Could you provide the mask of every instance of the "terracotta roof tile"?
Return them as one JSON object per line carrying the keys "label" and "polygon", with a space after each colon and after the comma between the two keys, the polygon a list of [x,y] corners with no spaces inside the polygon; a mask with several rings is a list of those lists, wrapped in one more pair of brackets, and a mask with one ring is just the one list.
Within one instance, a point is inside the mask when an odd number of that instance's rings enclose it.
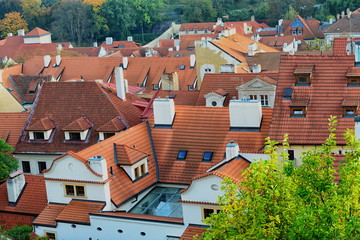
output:
{"label": "terracotta roof tile", "polygon": [[[38,101],[32,110],[33,114],[29,124],[31,125],[43,118],[50,117],[55,121],[58,127],[55,131],[52,140],[47,143],[39,144],[35,142],[28,142],[28,135],[27,133],[17,147],[16,152],[55,152],[78,151],[98,142],[99,134],[95,129],[102,126],[116,117],[121,118],[126,127],[130,127],[140,123],[141,110],[131,104],[131,99],[124,101],[117,97],[114,89],[107,87],[95,82],[52,82],[50,83],[44,83],[39,96]],[[77,119],[86,117],[93,125],[89,133],[88,140],[77,144],[72,141],[72,144],[64,142],[65,138],[64,133],[61,129],[76,129],[80,130],[90,126],[88,120],[82,121],[85,124],[79,124],[75,123]],[[72,123],[78,126],[75,128],[64,128]]]}
{"label": "terracotta roof tile", "polygon": [[312,64],[308,64],[310,65],[297,65],[294,71],[294,74],[310,74],[312,73],[314,69],[314,65]]}
{"label": "terracotta roof tile", "polygon": [[295,29],[297,29],[301,28],[302,30],[302,35],[303,39],[307,39],[324,38],[324,36],[323,32],[319,29],[320,21],[313,19],[306,20],[302,18],[302,17],[298,15],[293,21],[283,21],[283,23],[281,27],[281,31],[285,36],[290,35],[292,35],[292,29],[291,25],[296,21],[300,21],[303,26],[303,27],[296,26]]}
{"label": "terracotta roof tile", "polygon": [[[270,130],[270,136],[272,140],[281,141],[285,133],[289,133],[289,144],[322,144],[328,136],[328,119],[330,115],[337,117],[337,140],[338,144],[345,144],[342,134],[347,128],[354,129],[354,118],[342,118],[343,111],[342,104],[344,98],[358,98],[360,93],[359,87],[347,87],[347,80],[346,75],[350,66],[354,66],[354,56],[337,56],[315,55],[295,55],[293,56],[282,56],[278,80],[273,117]],[[307,113],[305,118],[292,118],[290,115],[290,100],[283,99],[284,88],[293,88],[293,98],[297,99],[302,98],[308,98],[309,102],[307,109]],[[294,71],[297,65],[305,65],[313,64],[314,68],[310,86],[295,86],[295,82]]]}
{"label": "terracotta roof tile", "polygon": [[45,208],[41,213],[33,222],[34,225],[42,225],[53,226],[55,227],[57,225],[55,220],[58,215],[63,211],[66,206],[67,205],[52,204],[48,204]]}
{"label": "terracotta roof tile", "polygon": [[0,184],[0,211],[19,213],[23,214],[38,215],[46,207],[47,201],[46,191],[45,184],[43,176],[39,175],[31,175],[25,174],[25,178],[26,184],[23,192],[20,197],[15,206],[9,206],[7,188],[6,182]]}
{"label": "terracotta roof tile", "polygon": [[46,131],[55,128],[56,126],[52,119],[48,117],[45,117],[39,120],[40,121],[35,122],[26,129],[28,131]]}
{"label": "terracotta roof tile", "polygon": [[121,118],[117,116],[118,117],[116,117],[112,119],[108,122],[101,126],[96,129],[96,131],[101,132],[118,132],[123,130],[126,129],[126,125],[121,120]]}
{"label": "terracotta roof tile", "polygon": [[55,220],[57,221],[64,222],[70,222],[79,223],[90,224],[90,218],[89,214],[92,213],[96,213],[100,211],[105,205],[105,202],[96,202],[86,201],[76,200],[72,199],[69,203],[60,213],[56,218]]}
{"label": "terracotta roof tile", "polygon": [[208,29],[206,30],[212,31],[214,28],[215,23],[213,22],[214,23],[209,22],[211,23],[185,23],[181,24],[180,31],[184,31],[186,30],[193,31],[195,29],[199,30],[203,30]]}
{"label": "terracotta roof tile", "polygon": [[343,103],[342,101],[342,106],[345,107],[354,106],[358,107],[359,105],[359,101],[360,99],[358,98],[344,98]]}
{"label": "terracotta roof tile", "polygon": [[271,47],[281,47],[281,49],[284,45],[284,43],[289,44],[291,44],[295,39],[296,41],[296,37],[292,35],[288,35],[290,36],[275,36],[263,37],[258,41],[260,42],[267,45]]}
{"label": "terracotta roof tile", "polygon": [[348,71],[346,75],[346,77],[360,77],[360,67],[349,67]]}
{"label": "terracotta roof tile", "polygon": [[149,154],[123,144],[114,144],[115,152],[116,155],[115,158],[118,164],[123,165],[131,165],[148,156],[149,156]]}
{"label": "terracotta roof tile", "polygon": [[37,27],[35,28],[31,31],[24,35],[27,36],[39,36],[47,34],[51,34],[49,32]]}
{"label": "terracotta roof tile", "polygon": [[346,46],[348,42],[347,38],[334,38],[333,45],[333,54],[336,55],[347,55],[346,48]]}
{"label": "terracotta roof tile", "polygon": [[19,113],[1,113],[0,116],[0,132],[7,133],[6,135],[7,139],[3,139],[14,148],[20,139],[21,135],[22,132],[25,126],[28,115],[28,113],[26,112],[21,112]]}
{"label": "terracotta roof tile", "polygon": [[88,129],[92,127],[93,124],[86,118],[84,117],[82,117],[75,120],[69,124],[63,127],[61,130],[66,131],[83,131]]}
{"label": "terracotta roof tile", "polygon": [[182,240],[193,240],[195,235],[201,237],[202,233],[207,230],[206,229],[205,227],[201,227],[193,226],[189,225],[185,230],[181,237],[179,238]]}
{"label": "terracotta roof tile", "polygon": [[346,16],[343,18],[339,20],[330,26],[325,30],[325,33],[339,33],[341,34],[345,32],[353,32],[351,33],[358,32],[356,33],[360,32],[360,26],[358,23],[360,19],[360,9],[357,9],[351,13],[351,17],[349,18]]}

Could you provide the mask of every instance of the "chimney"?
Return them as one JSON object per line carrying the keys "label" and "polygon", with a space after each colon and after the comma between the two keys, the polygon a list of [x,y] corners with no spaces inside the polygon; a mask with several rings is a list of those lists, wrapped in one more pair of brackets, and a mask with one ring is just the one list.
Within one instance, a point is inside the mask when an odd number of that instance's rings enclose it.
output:
{"label": "chimney", "polygon": [[59,66],[61,63],[61,55],[56,55],[56,66]]}
{"label": "chimney", "polygon": [[348,7],[346,11],[347,11],[347,18],[350,19],[352,13]]}
{"label": "chimney", "polygon": [[127,42],[133,42],[133,37],[132,36],[128,36],[127,38]]}
{"label": "chimney", "polygon": [[45,55],[44,58],[44,66],[45,68],[49,67],[51,60],[51,56],[49,55]]}
{"label": "chimney", "polygon": [[124,101],[126,100],[125,83],[125,81],[123,72],[123,68],[121,67],[116,67],[115,70],[116,88],[117,92],[117,96],[123,100]]}
{"label": "chimney", "polygon": [[13,36],[13,33],[9,33],[8,32],[7,37],[9,37]]}
{"label": "chimney", "polygon": [[123,64],[123,68],[125,71],[128,67],[128,57],[123,57],[123,62],[122,60]]}
{"label": "chimney", "polygon": [[339,20],[340,20],[340,14],[336,14],[336,19]]}
{"label": "chimney", "polygon": [[240,148],[239,150],[239,145],[232,140],[226,145],[226,149],[225,160],[229,160],[238,156],[239,152]]}
{"label": "chimney", "polygon": [[262,109],[260,101],[256,100],[247,100],[249,99],[238,100],[232,99],[234,100],[230,100],[229,106],[230,122],[230,127],[232,130],[245,129],[260,129],[262,118]]}
{"label": "chimney", "polygon": [[124,81],[125,93],[129,93],[128,82],[127,78],[126,80],[125,78]]}
{"label": "chimney", "polygon": [[19,29],[18,32],[18,36],[24,36],[25,34],[25,33],[24,29]]}
{"label": "chimney", "polygon": [[106,45],[109,46],[113,44],[113,38],[111,37],[106,37]]}
{"label": "chimney", "polygon": [[88,159],[88,164],[93,171],[101,175],[102,175],[103,180],[105,180],[108,178],[107,165],[105,158],[104,158],[100,155],[98,155]]}
{"label": "chimney", "polygon": [[96,48],[98,47],[98,43],[97,42],[93,42],[93,47]]}
{"label": "chimney", "polygon": [[16,203],[25,185],[25,178],[22,171],[20,170],[17,171],[12,173],[11,173],[9,177],[6,182],[8,195],[8,201],[11,203]]}
{"label": "chimney", "polygon": [[255,64],[254,66],[253,64],[252,71],[254,73],[260,73],[261,71],[261,65],[259,64]]}
{"label": "chimney", "polygon": [[56,50],[58,55],[61,54],[62,48],[62,44],[58,44],[56,47]]}
{"label": "chimney", "polygon": [[191,54],[190,57],[190,67],[192,70],[195,66],[196,61],[196,57],[195,54]]}
{"label": "chimney", "polygon": [[250,57],[254,56],[257,52],[258,48],[257,42],[253,42],[255,43],[248,44],[248,56]]}
{"label": "chimney", "polygon": [[278,26],[281,27],[283,22],[283,19],[279,19],[281,20],[278,20]]}
{"label": "chimney", "polygon": [[165,98],[166,99],[156,98],[158,99],[154,99],[153,105],[154,117],[155,125],[160,126],[166,126],[171,127],[173,123],[175,115],[175,105],[173,99]]}
{"label": "chimney", "polygon": [[174,45],[177,52],[178,51],[180,50],[180,40],[179,39],[175,39],[174,41]]}
{"label": "chimney", "polygon": [[345,12],[343,10],[341,13],[341,18],[342,20],[345,16]]}
{"label": "chimney", "polygon": [[251,17],[251,21],[255,21],[255,16],[253,14]]}

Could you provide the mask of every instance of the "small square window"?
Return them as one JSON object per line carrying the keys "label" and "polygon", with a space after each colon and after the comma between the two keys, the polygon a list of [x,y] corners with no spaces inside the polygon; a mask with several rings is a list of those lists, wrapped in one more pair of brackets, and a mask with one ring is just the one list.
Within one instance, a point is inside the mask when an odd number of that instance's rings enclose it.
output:
{"label": "small square window", "polygon": [[115,132],[104,132],[104,139],[110,138],[111,137],[115,135]]}
{"label": "small square window", "polygon": [[45,234],[47,238],[47,239],[52,240],[56,240],[56,233],[50,232],[45,232]]}
{"label": "small square window", "polygon": [[185,160],[187,155],[187,151],[185,150],[179,150],[177,157],[177,160]]}
{"label": "small square window", "polygon": [[70,139],[68,140],[76,141],[80,141],[81,139],[81,137],[80,132],[69,132],[69,137]]}
{"label": "small square window", "polygon": [[185,65],[181,65],[180,68],[180,70],[184,70],[186,66]]}
{"label": "small square window", "polygon": [[76,190],[76,195],[79,196],[85,196],[85,190],[84,186],[75,186]]}
{"label": "small square window", "polygon": [[203,211],[203,217],[204,219],[211,216],[211,214],[216,214],[220,212],[220,209],[206,208],[204,208]]}
{"label": "small square window", "polygon": [[158,90],[159,88],[159,84],[153,84],[153,90]]}
{"label": "small square window", "polygon": [[22,169],[24,173],[31,173],[30,162],[28,161],[22,161]]}
{"label": "small square window", "polygon": [[203,159],[201,160],[206,161],[211,161],[213,154],[213,152],[204,152],[203,157]]}
{"label": "small square window", "polygon": [[75,196],[75,190],[73,185],[66,185],[65,188],[66,191],[66,195],[73,196]]}

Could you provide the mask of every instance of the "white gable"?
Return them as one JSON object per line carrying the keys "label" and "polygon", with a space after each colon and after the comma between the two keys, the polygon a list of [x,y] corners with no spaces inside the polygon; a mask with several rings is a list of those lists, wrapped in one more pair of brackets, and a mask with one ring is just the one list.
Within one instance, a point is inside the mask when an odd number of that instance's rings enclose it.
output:
{"label": "white gable", "polygon": [[270,84],[257,77],[244,84],[237,86],[236,89],[239,90],[275,90],[276,86],[272,84]]}

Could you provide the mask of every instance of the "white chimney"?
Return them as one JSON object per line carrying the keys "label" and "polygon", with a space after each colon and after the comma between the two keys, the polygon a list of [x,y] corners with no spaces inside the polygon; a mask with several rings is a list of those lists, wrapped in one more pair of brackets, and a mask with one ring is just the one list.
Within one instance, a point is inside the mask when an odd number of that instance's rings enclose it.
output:
{"label": "white chimney", "polygon": [[103,180],[107,180],[108,179],[107,164],[105,158],[104,158],[100,155],[98,155],[88,159],[88,163],[91,169],[95,172],[101,175]]}
{"label": "white chimney", "polygon": [[340,20],[340,14],[336,14],[337,21],[338,20]]}
{"label": "white chimney", "polygon": [[129,64],[128,59],[128,57],[123,57],[123,62],[122,60],[123,64],[123,68],[125,71],[128,67],[128,62]]}
{"label": "white chimney", "polygon": [[248,56],[252,57],[253,56],[257,53],[258,47],[257,42],[253,42],[255,43],[248,44]]}
{"label": "white chimney", "polygon": [[116,67],[115,70],[116,88],[117,92],[117,96],[123,100],[125,101],[126,100],[125,83],[124,79],[123,68],[121,67]]}
{"label": "white chimney", "polygon": [[56,66],[59,66],[60,65],[62,60],[61,59],[61,55],[56,55]]}
{"label": "white chimney", "polygon": [[255,64],[254,66],[253,64],[252,71],[254,73],[260,73],[261,71],[261,65],[259,64]]}
{"label": "white chimney", "polygon": [[360,116],[355,116],[354,119],[355,124],[354,128],[356,139],[359,140],[360,138]]}
{"label": "white chimney", "polygon": [[132,36],[128,36],[127,38],[127,42],[133,42],[133,37]]}
{"label": "white chimney", "polygon": [[229,160],[238,156],[240,148],[239,149],[239,145],[232,140],[226,145],[226,149],[225,160]]}
{"label": "white chimney", "polygon": [[51,56],[49,55],[45,55],[44,58],[44,66],[45,68],[49,67],[51,60]]}
{"label": "white chimney", "polygon": [[233,128],[260,128],[261,123],[262,119],[262,109],[260,101],[256,100],[250,100],[244,99],[246,100],[230,100],[229,106],[230,122],[230,127]]}
{"label": "white chimney", "polygon": [[190,68],[194,68],[196,62],[196,58],[195,54],[191,54],[190,57]]}
{"label": "white chimney", "polygon": [[13,33],[8,33],[7,36],[9,37],[13,36]]}
{"label": "white chimney", "polygon": [[128,80],[126,79],[124,79],[125,87],[125,93],[129,93]]}
{"label": "white chimney", "polygon": [[350,19],[352,13],[348,7],[347,12],[347,18]]}
{"label": "white chimney", "polygon": [[25,34],[25,33],[24,29],[19,29],[18,32],[18,36],[24,36]]}
{"label": "white chimney", "polygon": [[341,13],[341,18],[343,19],[345,16],[345,12],[343,10]]}
{"label": "white chimney", "polygon": [[25,185],[25,178],[22,171],[20,170],[17,171],[12,173],[11,173],[9,177],[6,182],[8,195],[8,201],[12,203],[16,203]]}
{"label": "white chimney", "polygon": [[278,25],[280,28],[283,22],[283,19],[279,19],[281,20],[278,20]]}
{"label": "white chimney", "polygon": [[98,47],[98,43],[97,42],[93,42],[93,47],[96,48]]}
{"label": "white chimney", "polygon": [[255,16],[253,14],[251,17],[251,21],[255,21]]}
{"label": "white chimney", "polygon": [[109,46],[113,44],[113,38],[111,37],[106,37],[106,45]]}
{"label": "white chimney", "polygon": [[173,99],[164,98],[166,99],[156,98],[158,99],[154,99],[153,105],[155,126],[156,125],[171,126],[173,122],[175,115],[175,105]]}

